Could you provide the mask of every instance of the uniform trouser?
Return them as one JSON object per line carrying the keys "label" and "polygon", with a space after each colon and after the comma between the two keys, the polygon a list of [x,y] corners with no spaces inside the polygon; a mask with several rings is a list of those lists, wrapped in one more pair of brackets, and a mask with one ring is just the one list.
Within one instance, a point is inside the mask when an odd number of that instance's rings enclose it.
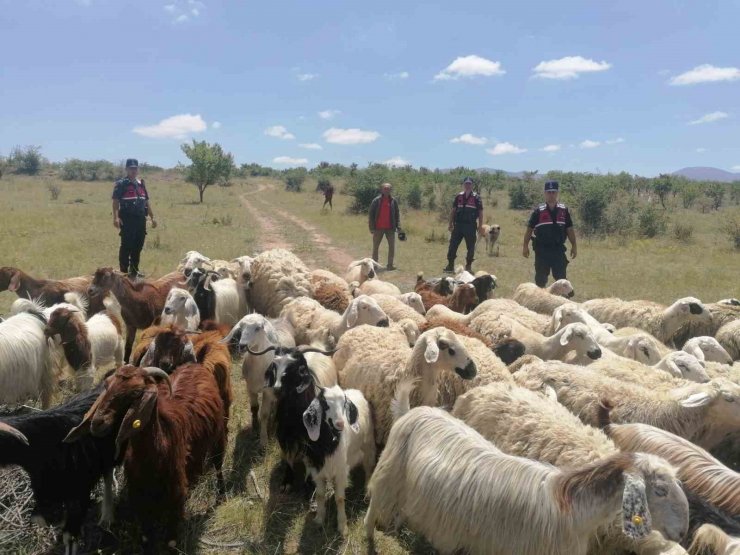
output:
{"label": "uniform trouser", "polygon": [[146,234],[146,218],[127,218],[121,220],[121,227],[120,232],[121,242],[119,250],[119,264],[121,272],[135,271],[139,270],[140,253],[143,248]]}
{"label": "uniform trouser", "polygon": [[393,264],[395,251],[395,231],[390,229],[386,230],[380,230],[376,229],[373,233],[373,252],[372,256],[373,260],[378,261],[380,245],[384,236],[386,237],[388,244],[388,261],[387,266],[392,268]]}
{"label": "uniform trouser", "polygon": [[453,262],[456,257],[458,248],[463,239],[465,240],[467,251],[466,261],[471,264],[474,260],[477,231],[476,224],[455,224],[451,234],[447,257],[448,261]]}
{"label": "uniform trouser", "polygon": [[540,287],[545,287],[551,271],[554,280],[562,279],[566,279],[566,270],[568,262],[566,256],[564,247],[560,246],[556,246],[544,249],[535,249],[535,284]]}

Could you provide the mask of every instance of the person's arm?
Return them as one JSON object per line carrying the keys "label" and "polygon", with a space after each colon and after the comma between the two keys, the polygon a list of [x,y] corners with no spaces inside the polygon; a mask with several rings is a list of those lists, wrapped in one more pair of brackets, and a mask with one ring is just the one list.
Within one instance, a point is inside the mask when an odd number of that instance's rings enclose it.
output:
{"label": "person's arm", "polygon": [[114,227],[119,228],[121,223],[119,213],[119,200],[115,198],[112,201],[113,223]]}
{"label": "person's arm", "polygon": [[147,198],[146,205],[147,213],[150,218],[152,223],[152,227],[155,228],[157,227],[157,223],[156,221],[152,210],[150,201]]}
{"label": "person's arm", "polygon": [[534,231],[532,227],[527,227],[524,236],[522,251],[523,257],[528,258],[529,256],[529,243],[531,239],[533,232]]}
{"label": "person's arm", "polygon": [[455,209],[454,205],[450,213],[448,229],[449,231],[453,231],[456,212],[456,207]]}
{"label": "person's arm", "polygon": [[575,232],[573,227],[567,227],[566,230],[567,236],[571,244],[571,257],[572,259],[576,258],[577,254],[577,248]]}
{"label": "person's arm", "polygon": [[400,212],[398,202],[394,200],[394,209],[396,225],[396,229],[393,231],[396,231],[401,228],[400,223]]}
{"label": "person's arm", "polygon": [[369,210],[368,219],[368,224],[370,233],[374,233],[375,229],[375,216],[376,208],[377,204],[375,198],[371,203]]}

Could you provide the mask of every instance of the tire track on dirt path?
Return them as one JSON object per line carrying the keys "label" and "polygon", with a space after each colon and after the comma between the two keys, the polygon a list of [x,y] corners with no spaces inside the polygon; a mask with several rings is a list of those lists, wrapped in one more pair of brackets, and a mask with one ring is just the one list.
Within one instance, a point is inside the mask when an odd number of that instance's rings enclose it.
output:
{"label": "tire track on dirt path", "polygon": [[354,259],[351,254],[334,245],[330,237],[320,232],[316,226],[310,224],[296,215],[271,205],[263,200],[259,194],[274,187],[260,182],[256,189],[240,196],[241,201],[259,227],[258,242],[263,250],[274,248],[284,248],[292,251],[296,251],[296,245],[292,243],[281,233],[280,229],[290,229],[292,225],[299,227],[315,248],[320,260],[308,253],[300,255],[308,263],[312,263],[314,267],[331,266],[342,274],[350,262]]}

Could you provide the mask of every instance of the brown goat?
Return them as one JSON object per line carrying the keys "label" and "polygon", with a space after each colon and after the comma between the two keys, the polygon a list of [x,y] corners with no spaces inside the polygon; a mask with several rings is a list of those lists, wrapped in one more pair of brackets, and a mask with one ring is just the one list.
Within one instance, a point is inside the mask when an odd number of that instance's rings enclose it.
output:
{"label": "brown goat", "polygon": [[185,506],[189,489],[204,471],[207,462],[211,462],[216,469],[219,492],[224,493],[222,466],[227,434],[221,398],[215,379],[210,371],[198,364],[188,364],[178,368],[171,377],[159,368],[139,368],[129,365],[121,367],[106,380],[106,387],[77,427],[70,432],[65,441],[72,441],[89,433],[98,438],[116,433],[116,447],[118,455],[125,449],[124,467],[130,503],[141,521],[145,546],[156,550],[156,533],[163,533],[169,547],[175,547],[177,529],[185,514]]}
{"label": "brown goat", "polygon": [[[156,327],[156,333],[152,334],[153,327],[146,329],[147,337],[137,344],[133,359],[136,364],[142,366],[153,366],[163,369],[168,375],[181,365],[196,362],[212,372],[216,380],[222,400],[224,409],[224,415],[228,420],[232,398],[232,393],[230,376],[231,358],[227,345],[219,342],[226,336],[218,330],[189,334],[183,329],[177,326]],[[143,341],[147,342],[146,348],[142,348]]]}
{"label": "brown goat", "polygon": [[[44,334],[48,339],[56,335],[60,336],[66,361],[75,372],[84,371],[92,367],[92,349],[85,324],[80,316],[79,311],[70,309],[66,307],[60,307],[53,311],[50,316]],[[84,385],[78,382],[79,387]]]}
{"label": "brown goat", "polygon": [[313,298],[320,303],[323,307],[341,314],[345,312],[351,300],[351,297],[346,287],[341,287],[337,284],[326,281],[320,281],[315,286]]}
{"label": "brown goat", "polygon": [[437,327],[444,327],[456,333],[456,334],[474,338],[479,340],[489,348],[492,346],[492,342],[485,336],[473,330],[464,323],[444,318],[433,318],[418,326],[421,334],[429,329]]}
{"label": "brown goat", "polygon": [[132,282],[127,276],[109,267],[96,269],[89,291],[93,295],[98,295],[111,290],[121,304],[122,316],[126,325],[127,332],[124,357],[124,361],[129,361],[137,328],[144,329],[150,326],[161,313],[164,307],[167,295],[172,287],[183,285],[184,276],[179,272],[172,272],[156,280]]}
{"label": "brown goat", "polygon": [[450,277],[444,277],[431,280],[424,280],[423,273],[419,272],[417,275],[417,280],[415,286],[415,290],[418,294],[422,290],[429,290],[440,295],[445,296],[452,294],[454,287],[454,280]]}
{"label": "brown goat", "polygon": [[1,267],[0,272],[0,292],[8,290],[15,293],[22,298],[33,298],[48,306],[64,302],[64,294],[68,292],[86,293],[92,281],[92,276],[82,276],[59,280],[35,279],[16,267]]}
{"label": "brown goat", "polygon": [[454,311],[465,314],[477,306],[478,302],[478,297],[475,288],[472,284],[462,284],[457,286],[452,294],[447,296],[439,295],[430,290],[421,288],[417,290],[422,299],[423,305],[427,311],[433,306],[439,304],[444,305]]}

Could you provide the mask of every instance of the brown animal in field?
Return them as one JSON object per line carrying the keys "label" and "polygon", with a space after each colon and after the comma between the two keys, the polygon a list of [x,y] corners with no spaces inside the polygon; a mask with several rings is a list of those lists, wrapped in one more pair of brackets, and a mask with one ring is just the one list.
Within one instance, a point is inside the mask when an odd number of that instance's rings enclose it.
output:
{"label": "brown animal in field", "polygon": [[50,280],[33,278],[18,268],[12,267],[1,267],[0,272],[0,292],[8,290],[15,293],[21,298],[30,298],[35,299],[47,306],[64,302],[64,294],[68,292],[74,292],[86,295],[92,280],[92,275],[75,277],[62,280]]}
{"label": "brown animal in field", "polygon": [[164,307],[167,295],[172,287],[184,285],[184,276],[179,272],[172,272],[156,280],[142,280],[132,281],[124,274],[109,267],[105,267],[96,269],[89,291],[91,295],[101,295],[108,291],[112,292],[119,301],[123,318],[126,325],[127,333],[124,360],[129,362],[135,335],[137,329],[144,329],[152,325],[156,318],[159,317]]}
{"label": "brown animal in field", "polygon": [[443,296],[423,288],[417,289],[417,293],[421,296],[424,307],[427,311],[433,306],[439,304],[446,306],[456,312],[464,314],[474,309],[478,303],[478,296],[474,286],[470,283],[458,285],[451,295]]}
{"label": "brown animal in field", "polygon": [[419,326],[420,334],[432,328],[439,327],[444,327],[454,332],[458,335],[466,336],[477,339],[490,348],[492,346],[492,342],[485,336],[473,330],[464,323],[453,320],[442,318],[432,318]]}
{"label": "brown animal in field", "polygon": [[439,278],[434,278],[429,280],[425,280],[421,271],[417,275],[417,280],[415,286],[415,292],[420,293],[421,290],[429,290],[439,295],[446,296],[452,294],[455,287],[455,282],[454,278],[447,276]]}
{"label": "brown animal in field", "polygon": [[341,314],[344,313],[352,299],[347,287],[334,283],[326,281],[319,281],[314,287],[314,294],[313,298],[320,303],[323,307]]}
{"label": "brown animal in field", "polygon": [[[499,256],[499,246],[496,244],[500,235],[500,225],[496,224],[484,224],[479,228],[477,237],[476,252],[481,243],[485,243],[485,247],[486,253],[490,256],[492,255]],[[495,248],[495,255],[494,252],[494,246]]]}

